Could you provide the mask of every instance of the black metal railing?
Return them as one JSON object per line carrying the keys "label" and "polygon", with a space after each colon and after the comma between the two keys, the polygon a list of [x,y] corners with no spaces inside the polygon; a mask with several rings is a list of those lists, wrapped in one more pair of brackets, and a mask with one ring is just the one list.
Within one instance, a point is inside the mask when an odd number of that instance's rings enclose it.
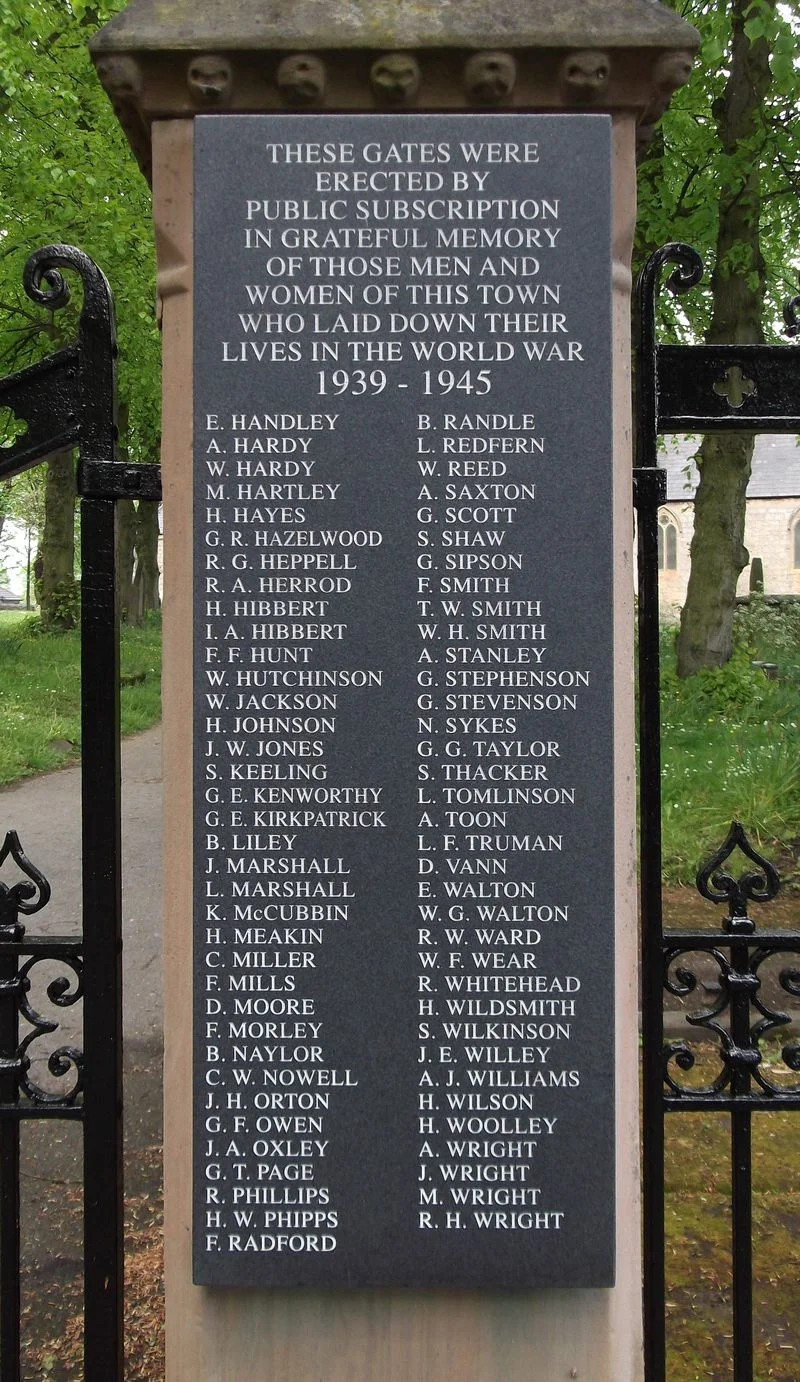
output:
{"label": "black metal railing", "polygon": [[[684,244],[670,244],[657,251],[644,267],[637,284],[636,395],[637,410],[634,500],[637,513],[640,755],[640,892],[642,939],[643,1140],[645,1382],[666,1382],[666,1301],[664,1183],[666,1113],[717,1110],[729,1114],[731,1134],[732,1296],[733,1318],[732,1357],[734,1382],[753,1382],[752,1193],[751,1121],[754,1110],[800,1109],[800,1085],[771,1080],[762,1069],[761,1039],[789,1023],[792,1014],[767,1007],[762,995],[761,970],[772,956],[800,954],[800,931],[760,931],[748,914],[749,902],[769,903],[780,884],[775,869],[753,849],[741,824],[735,821],[725,842],[698,874],[698,892],[712,904],[728,904],[728,914],[718,930],[664,931],[661,889],[661,752],[658,575],[658,508],[665,498],[665,472],[658,467],[658,436],[667,433],[725,431],[800,432],[800,357],[795,346],[679,346],[658,344],[655,323],[656,301],[662,269],[672,267],[666,287],[679,294],[698,284],[704,269],[697,252]],[[687,961],[695,953],[717,967],[718,999],[686,1017],[687,1037],[664,1044],[664,993],[684,999],[696,991],[698,977]],[[692,1034],[715,1041],[720,1070],[706,1084],[680,1079],[696,1068]],[[800,968],[787,964],[778,980],[787,995],[800,997]],[[726,861],[737,848],[756,866],[736,878],[723,870]],[[800,1071],[800,1044],[785,1043],[781,1055],[786,1071]],[[797,335],[799,297],[786,308],[787,335]]]}
{"label": "black metal railing", "polygon": [[[68,300],[61,268],[75,268],[84,283],[84,301],[78,343],[0,383],[0,402],[27,423],[27,432],[2,454],[0,478],[10,477],[64,446],[78,446],[83,541],[82,614],[83,935],[69,938],[28,936],[21,918],[44,908],[50,889],[11,832],[0,850],[0,863],[11,857],[27,880],[0,887],[0,1357],[4,1382],[20,1381],[19,1130],[21,1118],[79,1118],[84,1129],[84,1377],[90,1382],[118,1382],[122,1377],[122,1243],[120,830],[118,628],[114,559],[115,499],[161,497],[157,466],[127,466],[115,459],[113,319],[109,289],[97,267],[76,249],[53,245],[31,257],[24,278],[30,298],[54,310]],[[639,281],[638,408],[635,498],[638,519],[642,878],[646,1382],[665,1380],[664,1119],[666,1111],[717,1108],[730,1115],[733,1225],[734,1375],[737,1382],[753,1382],[750,1117],[755,1109],[800,1107],[800,1089],[775,1086],[761,1070],[760,1040],[788,1021],[788,1014],[767,1007],[759,995],[759,971],[770,955],[800,952],[800,932],[759,932],[747,913],[747,899],[766,901],[778,885],[768,864],[755,853],[739,825],[701,875],[701,890],[712,903],[728,902],[728,916],[719,931],[663,932],[661,901],[660,753],[658,610],[658,507],[665,494],[656,455],[658,434],[691,430],[800,431],[800,377],[794,347],[662,346],[655,339],[655,299],[662,267],[673,264],[669,287],[682,292],[699,281],[703,266],[688,246],[669,245],[651,258]],[[718,1040],[720,1071],[708,1086],[685,1084],[674,1071],[689,1072],[695,1057],[685,1041],[664,1045],[663,990],[683,997],[694,990],[694,974],[683,961],[692,952],[710,955],[720,972],[720,1000],[688,1017],[689,1030],[703,1028]],[[56,1096],[31,1081],[28,1046],[56,1024],[40,1018],[28,1003],[30,970],[44,958],[59,960],[66,971],[47,991],[56,1007],[83,1002],[84,1052],[62,1045],[49,1058],[51,1074],[69,1085]],[[724,860],[738,846],[757,866],[737,881],[723,871]],[[779,979],[787,994],[800,996],[800,973],[789,965]],[[800,1070],[797,1042],[782,1049],[787,1069]],[[788,330],[796,332],[797,298],[787,309]]]}
{"label": "black metal railing", "polygon": [[[87,1382],[122,1382],[123,1362],[122,986],[119,701],[119,625],[115,562],[115,499],[160,499],[159,466],[122,464],[116,453],[115,374],[116,352],[112,298],[104,275],[86,255],[71,246],[53,245],[33,253],[22,276],[29,299],[51,312],[69,301],[69,287],[62,270],[75,270],[82,282],[83,300],[77,342],[0,382],[0,403],[25,424],[25,431],[0,452],[0,479],[10,478],[64,447],[77,447],[82,540],[81,627],[82,935],[75,937],[29,937],[20,918],[38,912],[47,904],[50,888],[11,830],[0,850],[0,866],[11,858],[24,878],[0,887],[0,1369],[3,1382],[20,1381],[20,1245],[19,1136],[21,1119],[79,1119],[83,1128],[84,1310],[84,1377]],[[62,1044],[47,1059],[50,1075],[64,1086],[54,1093],[31,1079],[28,1049],[39,1037],[57,1031],[57,1024],[40,1016],[30,1004],[30,972],[45,959],[58,961],[63,974],[48,984],[47,995],[54,1008],[82,1004],[83,1050]]]}

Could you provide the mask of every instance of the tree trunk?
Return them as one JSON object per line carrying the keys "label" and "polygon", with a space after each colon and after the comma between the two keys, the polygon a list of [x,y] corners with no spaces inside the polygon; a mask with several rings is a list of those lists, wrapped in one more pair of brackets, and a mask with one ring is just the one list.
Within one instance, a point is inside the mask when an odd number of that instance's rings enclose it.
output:
{"label": "tree trunk", "polygon": [[[770,86],[770,45],[763,36],[751,43],[743,29],[752,0],[732,0],[733,35],[730,71],[723,99],[714,106],[722,149],[716,267],[712,278],[713,314],[706,338],[709,343],[759,343],[763,341],[762,322],[766,270],[761,251],[759,228],[761,205],[759,141],[764,125],[764,102]],[[696,499],[690,575],[678,641],[678,672],[683,678],[704,667],[717,667],[728,661],[732,651],[732,626],[738,577],[749,558],[743,543],[746,490],[752,461],[753,437],[736,433],[706,434],[697,457],[700,476]],[[741,394],[730,390],[731,404],[741,403]],[[766,0],[773,11],[776,0]],[[748,381],[737,381],[746,391]]]}
{"label": "tree trunk", "polygon": [[158,610],[160,606],[158,552],[159,530],[158,506],[155,502],[139,501],[136,546],[136,568],[134,580],[134,605],[137,613],[136,622],[140,623],[147,612]]}
{"label": "tree trunk", "polygon": [[746,488],[749,480],[753,446],[753,436],[726,433],[705,435],[701,449],[701,478],[695,501],[695,527],[691,550],[691,573],[678,641],[678,673],[684,677],[704,667],[720,667],[729,660],[732,652],[732,627],[738,576],[750,557],[743,544]]}
{"label": "tree trunk", "polygon": [[76,481],[74,457],[71,449],[55,454],[47,461],[44,523],[37,561],[41,563],[39,589],[42,625],[48,630],[59,632],[76,626],[78,611],[78,590],[74,574]]}
{"label": "tree trunk", "polygon": [[117,549],[116,553],[120,616],[122,620],[133,623],[138,622],[135,618],[134,557],[137,534],[138,519],[135,505],[132,500],[117,500]]}

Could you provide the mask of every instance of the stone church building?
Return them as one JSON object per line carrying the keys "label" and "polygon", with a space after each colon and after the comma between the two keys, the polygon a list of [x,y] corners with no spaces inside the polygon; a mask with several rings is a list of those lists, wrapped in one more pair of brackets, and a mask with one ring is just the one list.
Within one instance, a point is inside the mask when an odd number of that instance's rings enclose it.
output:
{"label": "stone church building", "polygon": [[[745,543],[751,559],[760,558],[763,565],[764,593],[800,595],[800,443],[794,435],[769,434],[756,436],[751,478],[747,492]],[[676,616],[686,596],[694,515],[694,495],[699,476],[693,458],[700,445],[700,438],[677,438],[668,443],[658,462],[667,470],[667,499],[659,513],[659,597],[662,617]],[[748,564],[740,575],[738,594],[748,594],[752,567]]]}

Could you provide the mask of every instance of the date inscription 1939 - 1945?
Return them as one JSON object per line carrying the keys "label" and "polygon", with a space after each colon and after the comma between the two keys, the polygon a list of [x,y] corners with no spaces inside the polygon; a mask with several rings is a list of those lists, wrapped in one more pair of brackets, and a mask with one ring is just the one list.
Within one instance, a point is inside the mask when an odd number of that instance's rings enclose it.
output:
{"label": "date inscription 1939 - 1945", "polygon": [[196,126],[195,507],[195,1277],[205,1285],[609,1285],[613,1279],[613,933],[609,122],[604,116],[407,116],[326,117],[324,139],[313,115],[197,118]]}

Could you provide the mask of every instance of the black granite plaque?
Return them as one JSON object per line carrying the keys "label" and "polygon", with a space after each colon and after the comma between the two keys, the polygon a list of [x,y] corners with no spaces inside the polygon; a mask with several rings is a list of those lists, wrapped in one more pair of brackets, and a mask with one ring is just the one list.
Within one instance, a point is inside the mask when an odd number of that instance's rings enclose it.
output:
{"label": "black granite plaque", "polygon": [[599,1286],[613,1282],[613,936],[610,120],[599,116],[290,116],[198,118],[195,207],[195,1279],[209,1285]]}

